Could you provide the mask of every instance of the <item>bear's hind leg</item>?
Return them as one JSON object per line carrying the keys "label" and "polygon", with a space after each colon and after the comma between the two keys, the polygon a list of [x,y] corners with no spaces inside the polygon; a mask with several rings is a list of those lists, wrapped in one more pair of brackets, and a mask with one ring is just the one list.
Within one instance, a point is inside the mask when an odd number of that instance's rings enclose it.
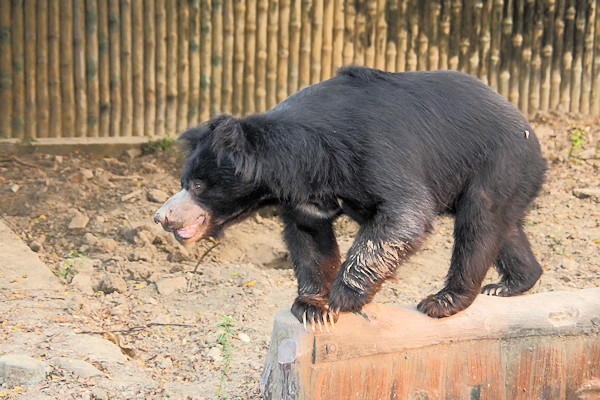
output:
{"label": "bear's hind leg", "polygon": [[481,291],[483,294],[500,296],[505,297],[521,294],[532,288],[538,280],[542,273],[542,268],[531,251],[530,244],[520,224],[519,223],[506,239],[495,261],[495,265],[502,277],[499,283],[486,285]]}
{"label": "bear's hind leg", "polygon": [[328,302],[332,282],[340,266],[340,255],[331,220],[314,220],[309,222],[305,221],[298,223],[293,213],[282,212],[282,218],[285,224],[283,235],[291,257],[295,274],[298,282],[298,295],[291,308],[291,312],[300,322],[309,323],[315,330],[315,325],[335,321],[336,317],[329,313]]}

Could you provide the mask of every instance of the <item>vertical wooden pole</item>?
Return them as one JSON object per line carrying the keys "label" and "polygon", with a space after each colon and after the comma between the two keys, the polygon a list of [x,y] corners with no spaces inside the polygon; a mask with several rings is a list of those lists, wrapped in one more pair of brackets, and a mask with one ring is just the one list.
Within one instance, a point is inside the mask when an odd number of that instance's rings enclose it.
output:
{"label": "vertical wooden pole", "polygon": [[512,43],[512,37],[513,21],[512,17],[513,13],[513,7],[512,0],[506,0],[503,13],[502,33],[501,40],[499,76],[498,88],[500,93],[504,98],[508,99],[509,95],[509,84],[510,74],[509,70],[511,57]]}
{"label": "vertical wooden pole", "polygon": [[541,59],[542,43],[542,39],[544,32],[543,3],[539,2],[534,2],[535,6],[533,27],[532,50],[531,75],[529,93],[529,103],[528,110],[531,115],[540,109],[540,93],[541,71],[541,67],[542,63]]}
{"label": "vertical wooden pole", "polygon": [[332,70],[333,40],[333,24],[334,0],[324,0],[323,7],[323,34],[322,43],[321,66],[321,78],[322,80],[330,78],[332,74]]}
{"label": "vertical wooden pole", "polygon": [[167,12],[165,6],[165,2],[158,2],[155,4],[156,8],[155,22],[156,28],[156,118],[154,132],[157,136],[165,136],[166,120],[167,92]]}
{"label": "vertical wooden pole", "polygon": [[222,110],[228,113],[232,113],[233,75],[234,40],[235,24],[234,19],[233,0],[224,0],[223,7],[223,77],[222,100]]}
{"label": "vertical wooden pole", "polygon": [[562,53],[561,75],[560,88],[560,97],[559,110],[567,113],[570,109],[571,97],[571,80],[573,56],[575,27],[576,5],[576,0],[567,0],[565,16],[564,45]]}
{"label": "vertical wooden pole", "polygon": [[12,71],[11,22],[11,2],[4,1],[0,3],[0,137],[12,137],[12,131],[11,122],[13,107],[13,76]]}
{"label": "vertical wooden pole", "polygon": [[144,117],[143,134],[152,136],[156,134],[155,126],[156,122],[156,61],[157,35],[155,23],[156,9],[154,0],[145,0],[143,13],[144,25],[144,67],[143,71],[144,75]]}
{"label": "vertical wooden pole", "polygon": [[461,15],[461,29],[459,51],[459,63],[458,68],[460,71],[470,73],[470,65],[469,60],[471,45],[472,33],[474,29],[473,15],[472,13],[474,0],[464,0]]}
{"label": "vertical wooden pole", "polygon": [[485,65],[486,61],[485,59],[481,59],[481,48],[483,40],[481,27],[482,19],[483,5],[482,0],[474,0],[472,7],[472,24],[470,33],[471,33],[469,49],[469,64],[468,69],[469,73],[480,78],[482,78],[479,74],[479,65],[481,64]]}
{"label": "vertical wooden pole", "polygon": [[189,103],[189,36],[190,19],[189,5],[189,1],[179,1],[178,6],[178,43],[177,66],[178,71],[177,75],[178,79],[177,83],[178,89],[177,101],[178,105],[177,114],[177,132],[183,132],[189,125],[188,121]]}
{"label": "vertical wooden pole", "polygon": [[480,61],[479,66],[474,66],[476,72],[478,68],[478,76],[484,83],[489,84],[490,67],[490,54],[491,38],[492,34],[491,30],[492,28],[490,23],[492,12],[493,0],[487,0],[483,2],[480,19],[481,21],[481,32],[479,49],[480,53]]}
{"label": "vertical wooden pole", "polygon": [[[192,76],[192,78],[200,82],[200,89],[199,112],[200,122],[210,119],[212,107],[215,111],[221,107],[215,109],[211,102],[211,91],[213,79],[213,51],[212,44],[218,41],[219,32],[214,33],[213,27],[211,19],[212,11],[212,5],[210,0],[201,0],[200,23],[200,76]],[[213,33],[217,36],[217,40],[213,40]]]}
{"label": "vertical wooden pole", "polygon": [[397,48],[396,71],[400,72],[405,71],[407,66],[406,57],[408,45],[408,33],[407,4],[407,0],[399,0],[398,10],[397,31],[397,42],[398,40]]}
{"label": "vertical wooden pole", "polygon": [[111,118],[111,101],[110,97],[111,89],[111,78],[110,61],[111,57],[109,35],[109,9],[108,0],[98,0],[98,59],[99,57],[98,72],[99,104],[99,135],[103,137],[109,136],[110,132]]}
{"label": "vertical wooden pole", "polygon": [[565,0],[556,0],[556,10],[554,22],[553,52],[552,55],[551,80],[549,106],[549,110],[557,110],[560,102],[561,69],[565,22]]}
{"label": "vertical wooden pole", "polygon": [[62,129],[61,92],[60,63],[60,19],[59,0],[50,0],[48,8],[48,79],[49,113],[49,137],[60,137]]}
{"label": "vertical wooden pole", "polygon": [[356,11],[354,23],[354,54],[353,63],[357,65],[365,65],[365,59],[366,31],[366,17],[367,11],[366,9],[367,5],[367,1],[355,1],[356,6],[355,11]]}
{"label": "vertical wooden pole", "polygon": [[321,78],[321,57],[323,33],[323,0],[313,0],[312,5],[312,13],[311,52],[310,50],[311,58],[311,68],[310,80],[311,84],[319,82]]}
{"label": "vertical wooden pole", "polygon": [[36,120],[37,126],[37,137],[48,137],[49,129],[49,103],[48,80],[48,0],[38,0],[36,6],[37,38],[36,82],[37,110]]}
{"label": "vertical wooden pole", "polygon": [[[355,36],[354,31],[355,27],[356,13],[355,2],[352,0],[344,0],[344,37],[343,60],[343,64],[347,65],[352,63],[354,59],[354,48]],[[303,22],[303,32],[305,30]],[[303,13],[305,12],[303,7]],[[303,0],[303,5],[305,1]]]}
{"label": "vertical wooden pole", "polygon": [[244,67],[244,114],[248,114],[256,111],[255,86],[256,82],[255,77],[256,36],[256,19],[257,5],[256,0],[246,0],[247,5],[246,12],[245,50],[244,59],[245,62]]}
{"label": "vertical wooden pole", "polygon": [[578,111],[586,115],[590,115],[590,102],[591,94],[592,70],[593,66],[592,64],[594,48],[594,34],[596,14],[598,12],[597,8],[597,4],[595,0],[587,0],[587,17],[585,31],[582,65],[583,72],[581,82],[581,99],[580,106]]}
{"label": "vertical wooden pole", "polygon": [[428,48],[429,44],[428,37],[429,30],[431,27],[428,21],[429,7],[431,6],[431,2],[418,2],[418,26],[417,49],[417,70],[427,70],[428,54]]}
{"label": "vertical wooden pole", "polygon": [[387,28],[386,36],[387,40],[386,47],[386,51],[385,70],[392,72],[396,71],[397,44],[398,38],[398,17],[399,19],[398,1],[393,1],[385,3],[385,17]]}
{"label": "vertical wooden pole", "polygon": [[36,82],[36,0],[25,0],[24,7],[24,16],[25,34],[25,101],[26,106],[25,111],[25,135],[33,138],[37,136],[37,107]]}
{"label": "vertical wooden pole", "polygon": [[545,111],[549,110],[551,79],[551,71],[552,61],[554,26],[555,0],[544,0],[543,5],[543,33],[542,38],[540,82],[540,103],[539,108],[541,111]]}
{"label": "vertical wooden pole", "polygon": [[[289,57],[289,33],[290,11],[290,0],[281,0],[279,8],[279,35],[278,40],[279,44],[277,74],[277,102],[284,100],[288,95],[288,86],[287,88]],[[263,108],[257,111],[264,111]]]}
{"label": "vertical wooden pole", "polygon": [[233,76],[233,113],[236,115],[241,115],[244,110],[243,100],[244,98],[244,41],[246,4],[245,0],[234,0],[234,23],[235,29],[234,33],[235,37],[234,41]]}
{"label": "vertical wooden pole", "polygon": [[427,70],[435,70],[439,68],[439,43],[440,37],[439,32],[441,8],[441,0],[438,0],[429,2],[428,18],[428,42],[427,65]]}
{"label": "vertical wooden pole", "polygon": [[301,0],[292,0],[290,14],[290,26],[289,33],[290,37],[288,75],[288,91],[291,93],[295,92],[299,89],[298,85],[299,73],[300,38],[301,22],[300,20],[301,16]]}
{"label": "vertical wooden pole", "polygon": [[23,0],[12,1],[11,20],[12,33],[11,37],[12,41],[13,81],[13,103],[12,136],[18,138],[24,137],[25,105],[25,81],[24,58],[24,40],[25,42],[24,31]]}
{"label": "vertical wooden pole", "polygon": [[279,10],[279,1],[269,0],[268,17],[267,40],[266,81],[266,108],[269,109],[273,107],[277,104],[277,73],[278,51]]}
{"label": "vertical wooden pole", "polygon": [[85,7],[84,0],[75,0],[73,4],[73,14],[74,26],[73,33],[75,85],[76,122],[75,135],[79,137],[87,137],[87,120],[88,116],[87,103],[87,84],[86,61],[85,23]]}
{"label": "vertical wooden pole", "polygon": [[132,117],[132,134],[135,136],[141,136],[145,134],[144,123],[144,102],[145,98],[144,85],[144,74],[147,67],[144,57],[144,47],[145,37],[149,36],[144,27],[144,0],[133,0],[132,3],[132,88],[132,100],[133,104]]}
{"label": "vertical wooden pole", "polygon": [[221,113],[223,70],[223,13],[222,0],[212,0],[212,46],[211,67],[210,82],[211,86],[210,115],[211,116]]}
{"label": "vertical wooden pole", "polygon": [[409,71],[413,71],[417,69],[418,63],[417,59],[419,26],[418,27],[419,15],[419,3],[415,0],[407,0],[407,12],[408,32],[406,68]]}
{"label": "vertical wooden pole", "polygon": [[449,41],[451,28],[450,23],[451,19],[451,0],[442,0],[441,3],[438,46],[439,50],[439,69],[448,69],[449,55]]}
{"label": "vertical wooden pole", "polygon": [[590,99],[590,115],[596,115],[600,114],[600,10],[597,6],[594,27],[594,52],[591,88]]}
{"label": "vertical wooden pole", "polygon": [[344,32],[344,0],[334,0],[333,19],[332,54],[332,69],[331,76],[335,75],[338,68],[343,65]]}
{"label": "vertical wooden pole", "polygon": [[371,67],[375,67],[376,48],[375,50],[376,42],[377,14],[377,0],[367,2],[365,6],[366,11],[365,14],[365,29],[364,42],[365,66]]}
{"label": "vertical wooden pole", "polygon": [[529,111],[529,90],[532,54],[533,24],[534,20],[535,0],[526,0],[524,6],[522,44],[520,69],[519,78],[519,99],[518,106],[525,115],[528,115]]}
{"label": "vertical wooden pole", "polygon": [[458,70],[459,66],[460,54],[461,32],[461,26],[462,4],[461,0],[452,0],[451,7],[451,22],[449,46],[449,51],[448,68],[452,70]]}
{"label": "vertical wooden pole", "polygon": [[499,79],[499,70],[500,60],[502,29],[502,13],[504,1],[502,0],[492,0],[493,2],[491,14],[491,38],[489,64],[489,84],[494,90],[498,91]]}
{"label": "vertical wooden pole", "polygon": [[178,131],[177,125],[178,105],[178,43],[178,21],[179,23],[177,4],[177,0],[167,0],[166,12],[167,14],[167,44],[166,49],[167,53],[166,74],[166,83],[167,97],[165,113],[165,125],[166,135],[175,135]]}
{"label": "vertical wooden pole", "polygon": [[[110,98],[111,104],[110,127],[110,137],[120,136],[122,106],[121,105],[121,67],[120,56],[121,52],[120,39],[120,9],[118,0],[109,0],[109,29],[110,51]],[[62,108],[68,108],[66,101]]]}
{"label": "vertical wooden pole", "polygon": [[578,0],[576,4],[576,12],[573,55],[571,81],[571,99],[569,111],[574,112],[580,112],[580,103],[582,91],[581,85],[582,75],[582,63],[586,26],[586,11],[589,11],[587,5],[587,0]]}
{"label": "vertical wooden pole", "polygon": [[385,12],[386,0],[377,0],[376,17],[376,21],[375,25],[376,29],[375,40],[375,68],[385,70],[386,66],[386,55],[387,33],[388,28],[387,23],[385,17]]}
{"label": "vertical wooden pole", "polygon": [[510,64],[509,93],[509,101],[518,107],[519,97],[519,77],[521,62],[521,55],[523,27],[524,0],[515,0],[515,18],[512,39],[512,47]]}
{"label": "vertical wooden pole", "polygon": [[263,111],[267,109],[267,103],[266,99],[267,91],[266,75],[267,71],[267,53],[268,49],[267,34],[269,4],[269,0],[258,0],[257,11],[257,26],[256,45],[257,49],[256,54],[256,107],[258,111]]}
{"label": "vertical wooden pole", "polygon": [[99,137],[99,115],[100,111],[99,100],[99,87],[98,64],[99,51],[98,30],[98,7],[97,0],[86,0],[85,5],[85,27],[86,49],[87,97],[88,102],[87,107],[87,137]]}
{"label": "vertical wooden pole", "polygon": [[69,0],[61,0],[60,7],[60,68],[62,111],[62,127],[61,136],[73,137],[75,131],[75,98],[74,77],[73,64],[74,66],[73,51],[73,2]]}
{"label": "vertical wooden pole", "polygon": [[120,0],[121,24],[121,30],[120,34],[121,44],[121,95],[122,111],[120,132],[120,136],[132,136],[132,130],[133,105],[132,92],[132,17],[131,0]]}
{"label": "vertical wooden pole", "polygon": [[[209,105],[201,100],[201,55],[206,53],[210,54],[211,50],[210,45],[206,49],[201,46],[210,43],[209,38],[201,37],[201,29],[202,19],[207,13],[210,17],[210,5],[206,6],[207,1],[201,4],[200,0],[189,2],[190,7],[189,24],[189,73],[190,77],[189,82],[189,99],[188,122],[190,126],[197,124],[200,112],[199,109],[206,109],[205,114],[208,115],[209,109]],[[210,102],[210,87],[204,86],[203,96],[208,90],[208,97]],[[210,78],[210,58],[208,65],[203,65]],[[200,119],[205,120],[201,116]]]}

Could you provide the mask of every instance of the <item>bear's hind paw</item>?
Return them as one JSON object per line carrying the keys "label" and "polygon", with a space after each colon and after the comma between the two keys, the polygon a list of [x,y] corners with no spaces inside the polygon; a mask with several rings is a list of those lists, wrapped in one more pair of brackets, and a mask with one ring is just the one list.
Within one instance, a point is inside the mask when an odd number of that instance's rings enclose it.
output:
{"label": "bear's hind paw", "polygon": [[455,314],[467,308],[472,302],[467,300],[466,296],[461,296],[449,291],[443,290],[434,295],[430,295],[424,299],[418,304],[417,309],[422,312],[433,318],[444,318]]}

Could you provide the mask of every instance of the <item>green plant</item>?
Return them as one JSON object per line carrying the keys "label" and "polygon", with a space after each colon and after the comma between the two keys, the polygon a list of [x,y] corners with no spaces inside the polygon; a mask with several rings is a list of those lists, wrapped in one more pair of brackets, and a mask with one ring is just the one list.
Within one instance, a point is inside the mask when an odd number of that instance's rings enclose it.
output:
{"label": "green plant", "polygon": [[164,137],[159,139],[154,140],[150,140],[146,142],[141,145],[142,153],[145,154],[152,154],[156,153],[160,151],[166,152],[171,150],[174,148],[175,140],[170,137]]}
{"label": "green plant", "polygon": [[573,128],[569,131],[570,133],[571,148],[569,150],[569,157],[574,152],[579,150],[586,141],[586,133],[584,129],[579,127],[575,127],[577,128]]}
{"label": "green plant", "polygon": [[224,380],[229,370],[232,360],[233,348],[231,344],[230,339],[236,336],[235,328],[238,326],[236,320],[231,316],[227,315],[221,317],[221,321],[216,326],[216,332],[219,334],[215,342],[221,346],[221,351],[224,361],[221,371],[221,375],[219,385],[216,392],[217,399],[222,400],[226,399],[227,397],[222,395],[221,391],[222,391]]}
{"label": "green plant", "polygon": [[78,250],[70,250],[64,257],[65,259],[62,263],[62,267],[55,271],[55,275],[64,278],[68,283],[72,282],[73,278],[78,272],[77,267],[83,265],[83,260],[89,260],[87,256],[86,256]]}

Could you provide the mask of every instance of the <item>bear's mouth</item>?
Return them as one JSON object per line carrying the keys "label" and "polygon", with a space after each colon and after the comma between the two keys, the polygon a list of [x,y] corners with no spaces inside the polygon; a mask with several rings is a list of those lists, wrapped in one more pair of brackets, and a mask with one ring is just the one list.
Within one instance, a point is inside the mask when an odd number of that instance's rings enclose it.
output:
{"label": "bear's mouth", "polygon": [[172,231],[179,242],[183,244],[187,244],[198,240],[202,238],[205,231],[206,223],[206,215],[201,215],[191,224],[178,229]]}

